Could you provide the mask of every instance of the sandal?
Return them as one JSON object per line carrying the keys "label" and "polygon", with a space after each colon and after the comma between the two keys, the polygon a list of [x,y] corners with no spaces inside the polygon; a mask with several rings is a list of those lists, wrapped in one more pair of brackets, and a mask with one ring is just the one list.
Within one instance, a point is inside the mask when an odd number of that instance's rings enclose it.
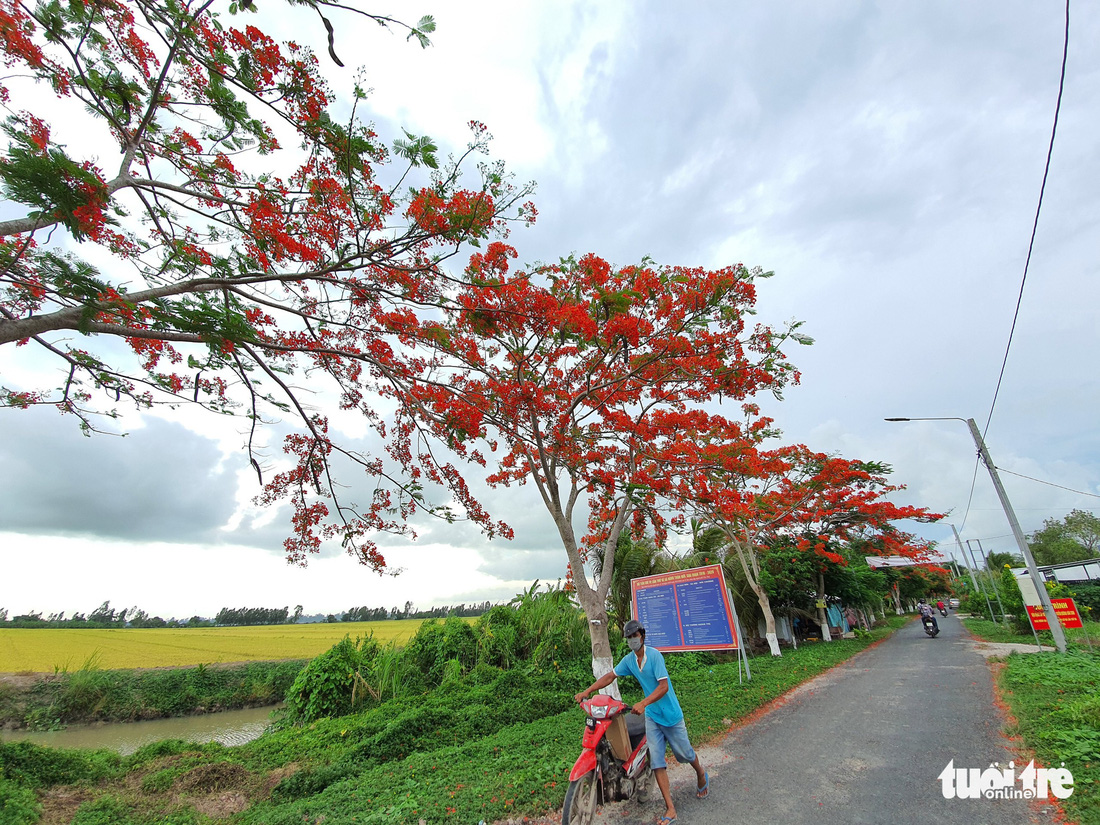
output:
{"label": "sandal", "polygon": [[670,817],[666,815],[658,818],[657,821],[657,825],[671,825],[676,822],[676,817]]}
{"label": "sandal", "polygon": [[704,783],[701,787],[697,787],[697,798],[702,799],[707,797],[709,793],[709,774],[704,771]]}

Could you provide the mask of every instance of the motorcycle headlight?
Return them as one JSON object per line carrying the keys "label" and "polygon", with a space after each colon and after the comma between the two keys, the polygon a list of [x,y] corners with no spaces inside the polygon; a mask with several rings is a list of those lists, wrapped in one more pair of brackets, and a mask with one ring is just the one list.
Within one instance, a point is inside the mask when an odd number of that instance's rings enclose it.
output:
{"label": "motorcycle headlight", "polygon": [[596,706],[591,708],[591,716],[594,718],[601,719],[606,717],[608,709],[607,706]]}

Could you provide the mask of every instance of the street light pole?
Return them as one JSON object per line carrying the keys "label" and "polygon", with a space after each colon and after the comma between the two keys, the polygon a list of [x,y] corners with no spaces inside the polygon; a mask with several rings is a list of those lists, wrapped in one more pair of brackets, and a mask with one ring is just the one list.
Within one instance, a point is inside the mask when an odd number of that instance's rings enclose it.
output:
{"label": "street light pole", "polygon": [[981,544],[980,539],[975,539],[981,555],[983,559],[984,565],[989,576],[994,593],[1002,612],[1002,617],[1007,625],[1007,616],[1000,593],[997,587],[996,577],[993,574],[992,570],[989,565],[988,558]]}
{"label": "street light pole", "polygon": [[988,470],[1020,551],[1027,565],[1030,574],[1034,582],[1058,651],[1062,653],[1066,653],[1066,642],[1063,629],[1055,613],[1044,582],[1039,574],[1035,560],[996,470],[995,466],[975,421],[971,418],[946,417],[942,418],[887,418],[886,421],[957,420],[966,422],[982,459]]}
{"label": "street light pole", "polygon": [[957,530],[953,524],[949,524],[952,530],[964,562],[967,568],[975,593],[979,592],[979,587],[973,570],[967,562],[966,559],[966,554]]}
{"label": "street light pole", "polygon": [[[976,562],[976,557],[970,544],[970,540],[967,540],[966,545],[970,558],[970,562],[974,568],[978,570],[978,582],[981,583],[983,580],[980,574],[981,571]],[[981,592],[987,604],[993,623],[997,623],[996,615],[993,610],[984,584],[979,585]]]}

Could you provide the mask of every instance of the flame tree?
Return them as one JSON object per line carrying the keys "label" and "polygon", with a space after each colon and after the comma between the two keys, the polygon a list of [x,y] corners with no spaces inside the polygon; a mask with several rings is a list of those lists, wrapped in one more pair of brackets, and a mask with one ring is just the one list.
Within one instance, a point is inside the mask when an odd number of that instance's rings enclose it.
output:
{"label": "flame tree", "polygon": [[[780,656],[774,614],[761,574],[762,557],[779,546],[793,553],[809,554],[821,560],[816,570],[818,605],[824,600],[825,563],[847,564],[839,548],[856,540],[862,552],[921,560],[929,550],[928,545],[893,524],[900,520],[934,521],[942,517],[920,507],[895,505],[887,496],[903,487],[887,483],[888,467],[880,463],[851,460],[814,452],[802,445],[769,449],[730,449],[728,444],[716,443],[705,447],[711,458],[698,464],[700,471],[679,491],[700,522],[720,528],[728,543],[728,552],[735,554],[764,615],[766,638],[773,656]],[[818,619],[826,639],[828,624],[824,608],[818,606]]]}
{"label": "flame tree", "polygon": [[[422,493],[425,478],[440,483],[489,534],[508,531],[479,508],[455,468],[388,441],[389,457],[362,454],[330,437],[328,418],[314,411],[294,375],[308,374],[311,388],[327,387],[342,409],[360,413],[388,439],[375,399],[403,377],[396,345],[414,312],[446,302],[452,286],[443,266],[467,247],[507,234],[509,222],[534,220],[527,187],[514,187],[499,163],[478,160],[490,136],[475,122],[467,151],[443,163],[432,140],[406,133],[388,146],[360,116],[365,93],[357,83],[348,105],[337,102],[308,43],[277,42],[251,22],[295,12],[318,25],[299,27],[306,38],[328,29],[327,58],[339,62],[331,15],[344,27],[359,20],[395,28],[426,45],[431,17],[412,27],[326,0],[290,0],[288,5],[231,3],[229,18],[201,0],[0,0],[0,44],[8,74],[0,83],[7,146],[0,173],[8,220],[0,221],[0,343],[9,359],[52,358],[61,368],[59,386],[0,386],[0,407],[54,406],[91,432],[123,402],[138,406],[189,404],[251,418],[248,454],[261,480],[261,503],[291,502],[293,517],[285,547],[289,560],[301,563],[327,539],[339,539],[362,563],[379,570],[386,564],[369,534],[378,530],[402,531],[412,511],[432,508]],[[288,416],[298,427],[284,442],[292,467],[264,479],[254,446],[265,416]],[[336,458],[359,466],[368,475],[366,502],[346,501],[332,475]],[[75,124],[77,146],[65,146],[55,134]]]}
{"label": "flame tree", "polygon": [[[434,320],[421,320],[416,341],[432,345],[404,373],[420,377],[409,383],[400,407],[412,414],[405,427],[412,433],[423,429],[488,470],[491,485],[532,484],[555,523],[592,636],[594,673],[601,675],[611,667],[607,605],[619,538],[625,529],[654,529],[659,542],[668,526],[663,511],[692,465],[700,432],[728,444],[753,444],[760,436],[756,416],[731,420],[706,409],[720,399],[746,399],[763,390],[777,393],[799,377],[780,349],[789,340],[809,341],[791,326],[780,330],[745,326],[756,300],[756,282],[764,273],[738,265],[715,270],[656,265],[650,261],[616,268],[594,254],[512,273],[515,250],[499,242],[473,257],[465,276],[472,285]],[[594,580],[583,574],[588,552],[598,546],[601,564]]]}

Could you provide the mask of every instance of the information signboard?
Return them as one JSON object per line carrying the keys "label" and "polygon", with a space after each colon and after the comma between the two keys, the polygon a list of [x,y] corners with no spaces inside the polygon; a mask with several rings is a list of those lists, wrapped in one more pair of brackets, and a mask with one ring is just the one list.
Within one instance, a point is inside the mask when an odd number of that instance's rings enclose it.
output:
{"label": "information signboard", "polygon": [[646,643],[664,652],[737,649],[739,645],[732,611],[721,564],[631,579],[633,615],[646,628]]}
{"label": "information signboard", "polygon": [[[1080,615],[1072,598],[1059,598],[1050,600],[1056,616],[1063,628],[1082,628],[1083,624]],[[1030,620],[1035,630],[1050,630],[1049,625],[1043,608],[1028,605],[1027,609]]]}

